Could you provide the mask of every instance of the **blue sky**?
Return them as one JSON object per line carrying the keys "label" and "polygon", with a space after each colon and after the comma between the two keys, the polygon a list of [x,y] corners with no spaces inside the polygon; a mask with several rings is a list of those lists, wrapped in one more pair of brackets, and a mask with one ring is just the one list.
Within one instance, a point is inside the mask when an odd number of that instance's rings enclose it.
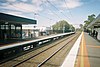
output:
{"label": "blue sky", "polygon": [[60,20],[65,20],[69,23],[75,25],[73,26],[77,27],[80,25],[78,24],[83,24],[84,20],[86,20],[88,15],[95,14],[97,16],[100,12],[100,0],[0,0],[0,12],[1,12],[14,15],[28,18],[35,19],[36,19],[38,23],[37,25],[40,26],[50,26],[54,24]]}

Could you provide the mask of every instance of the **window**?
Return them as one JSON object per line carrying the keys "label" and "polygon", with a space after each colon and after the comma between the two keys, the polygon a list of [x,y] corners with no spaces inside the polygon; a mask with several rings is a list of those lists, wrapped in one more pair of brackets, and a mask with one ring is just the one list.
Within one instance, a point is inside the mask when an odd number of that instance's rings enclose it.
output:
{"label": "window", "polygon": [[13,25],[11,25],[11,29],[15,29],[15,26]]}

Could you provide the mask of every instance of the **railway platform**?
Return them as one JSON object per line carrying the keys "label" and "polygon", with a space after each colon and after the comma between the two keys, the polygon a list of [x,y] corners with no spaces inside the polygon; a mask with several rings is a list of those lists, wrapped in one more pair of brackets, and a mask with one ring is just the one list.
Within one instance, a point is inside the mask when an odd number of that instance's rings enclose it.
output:
{"label": "railway platform", "polygon": [[[0,47],[0,56],[1,56],[0,60],[0,64],[6,63],[8,60],[8,62],[13,60],[13,59],[18,57],[23,56],[27,57],[26,59],[21,60],[24,61],[26,61],[28,59],[31,59],[31,57],[32,57],[36,56],[34,55],[31,56],[30,54],[30,58],[24,54],[26,54],[32,52],[32,54],[34,53],[31,51],[33,51],[37,50],[41,47],[42,51],[40,49],[41,52],[40,53],[42,53],[43,50],[46,51],[48,49],[50,49],[45,46],[46,45],[50,46],[47,44],[49,44],[55,41],[56,42],[58,40],[62,39],[66,36],[67,36],[71,35],[75,37],[72,37],[73,40],[76,36],[73,35],[76,35],[75,32],[68,32],[70,33],[66,33],[54,35],[52,36],[53,35],[45,37],[39,39],[22,42],[16,43],[13,44]],[[70,38],[69,40],[69,38],[66,38],[65,40],[61,41],[61,43],[66,40],[68,39],[69,41],[70,39],[70,41],[67,42],[71,42]],[[54,43],[55,46],[59,44],[58,43],[56,44]],[[45,50],[46,49],[44,49],[42,47],[48,48]],[[38,53],[36,53],[36,55],[40,54]],[[8,63],[6,65],[10,64],[12,63]],[[67,44],[62,45],[64,46]],[[51,44],[52,47],[51,48],[54,46],[52,45]],[[48,54],[43,54],[46,55]],[[42,57],[44,57],[43,55]],[[11,65],[10,67],[12,67]],[[78,34],[77,35],[78,37]]]}
{"label": "railway platform", "polygon": [[[38,37],[29,38],[23,39],[16,39],[18,38],[14,39],[10,39],[0,40],[0,47],[10,45],[21,42],[29,41],[39,39],[44,38],[49,36],[40,36]],[[48,35],[50,36],[57,35],[55,34],[50,34],[52,35]]]}
{"label": "railway platform", "polygon": [[92,37],[87,34],[89,33],[83,33],[80,46],[79,48],[79,52],[78,53],[76,62],[75,67],[100,67],[100,42],[95,39]]}
{"label": "railway platform", "polygon": [[72,48],[69,53],[66,57],[62,65],[60,66],[63,67],[100,67],[100,42],[94,38],[89,35],[88,33],[82,32],[82,33],[79,38],[78,38],[76,42]]}
{"label": "railway platform", "polygon": [[[35,51],[37,55],[37,50],[36,52],[35,50],[31,53],[31,51],[28,55],[24,55],[18,58],[13,59],[1,65],[1,66],[10,64],[10,65],[14,66],[13,65],[17,66],[15,65],[20,65],[16,67],[25,67],[22,65],[25,65],[26,67],[32,67],[30,66],[35,67],[36,67],[36,66],[39,67],[48,67],[48,65],[48,64],[52,66],[49,66],[50,67],[100,67],[100,51],[99,53],[100,49],[100,42],[94,38],[89,35],[88,33],[82,32],[81,35],[76,38],[75,42],[71,41],[70,40],[70,39],[67,40],[72,43],[73,42],[73,46],[70,46],[70,50],[67,48],[69,48],[68,44],[65,48],[67,49],[68,53],[65,52],[67,51],[63,49],[62,52],[58,53],[58,55],[56,55],[53,57],[51,57],[51,53],[52,55],[51,51],[55,50],[54,51],[57,49],[54,50],[55,47],[56,49],[57,47],[56,45],[54,48],[50,49],[50,53],[49,52],[47,49],[49,49],[44,47],[42,48],[41,46],[42,51],[44,49],[45,51],[45,49],[48,51],[43,53],[43,55],[40,51],[41,55],[40,53],[38,56],[34,55],[31,56],[32,53],[35,53]],[[46,57],[48,56],[49,58],[49,55],[51,60],[48,60],[48,62],[44,63],[44,66],[37,66],[39,63],[41,64],[40,62],[43,60],[45,60],[45,57],[44,59],[42,58],[46,56]],[[58,64],[57,62],[56,64],[57,60],[57,59],[55,60],[55,58],[56,56],[56,58],[60,56],[61,55],[61,57],[59,59],[61,59],[63,57],[62,63],[61,61],[60,63],[61,60],[59,60]],[[30,61],[28,57],[28,60],[23,58],[26,57],[30,54],[30,58],[31,58]],[[26,63],[30,65],[28,66],[27,66],[26,65]],[[59,43],[58,48],[59,46],[61,49],[60,45],[61,46]],[[45,39],[43,39],[44,40],[43,42],[45,42]],[[71,35],[69,38],[72,37]],[[45,38],[48,39],[48,38],[49,37]],[[64,43],[68,42],[67,41],[65,42]],[[65,54],[61,54],[61,53],[63,53]],[[56,61],[54,63],[54,60]],[[64,55],[64,58],[63,56],[62,55]],[[50,62],[52,61],[53,63]],[[32,65],[37,65],[35,66]],[[61,36],[60,34],[59,36]],[[49,38],[51,38],[50,36]],[[63,44],[62,42],[61,44]],[[49,44],[48,46],[50,46]],[[12,61],[12,65],[11,63]],[[34,57],[35,56],[37,57]],[[42,40],[41,41],[42,42]]]}

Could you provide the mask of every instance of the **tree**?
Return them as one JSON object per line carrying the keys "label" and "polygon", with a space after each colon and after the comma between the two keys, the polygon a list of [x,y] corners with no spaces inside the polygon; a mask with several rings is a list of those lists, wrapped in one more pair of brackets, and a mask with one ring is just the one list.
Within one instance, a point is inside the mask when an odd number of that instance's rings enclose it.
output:
{"label": "tree", "polygon": [[82,26],[84,25],[80,24],[80,28],[84,27]]}
{"label": "tree", "polygon": [[80,25],[81,31],[83,29],[83,25],[81,23]]}
{"label": "tree", "polygon": [[84,30],[87,31],[88,31],[87,26],[95,19],[95,15],[93,14],[91,15],[89,15],[87,20],[84,21],[85,25],[84,23]]}
{"label": "tree", "polygon": [[70,31],[71,25],[73,30],[74,30],[74,27],[67,22],[68,21],[62,20],[58,22],[52,26],[53,30],[57,32],[57,33],[68,32]]}
{"label": "tree", "polygon": [[84,23],[84,27],[86,27],[95,19],[95,15],[93,14],[91,15],[89,15],[87,20],[84,21],[85,25]]}
{"label": "tree", "polygon": [[71,31],[75,31],[75,27],[72,26],[74,25],[70,25],[70,29]]}

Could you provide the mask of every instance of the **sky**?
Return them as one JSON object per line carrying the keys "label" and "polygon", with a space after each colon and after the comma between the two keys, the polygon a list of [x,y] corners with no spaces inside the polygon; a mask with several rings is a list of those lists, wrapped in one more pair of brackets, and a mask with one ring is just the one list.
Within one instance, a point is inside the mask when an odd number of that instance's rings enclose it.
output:
{"label": "sky", "polygon": [[18,16],[28,18],[37,20],[37,26],[47,26],[47,27],[51,26],[57,22],[61,20],[65,20],[70,24],[71,24],[76,27],[79,27],[79,24],[83,24],[85,20],[87,20],[88,15],[95,14],[97,17],[100,13],[100,0],[0,0],[0,12],[4,13]]}

